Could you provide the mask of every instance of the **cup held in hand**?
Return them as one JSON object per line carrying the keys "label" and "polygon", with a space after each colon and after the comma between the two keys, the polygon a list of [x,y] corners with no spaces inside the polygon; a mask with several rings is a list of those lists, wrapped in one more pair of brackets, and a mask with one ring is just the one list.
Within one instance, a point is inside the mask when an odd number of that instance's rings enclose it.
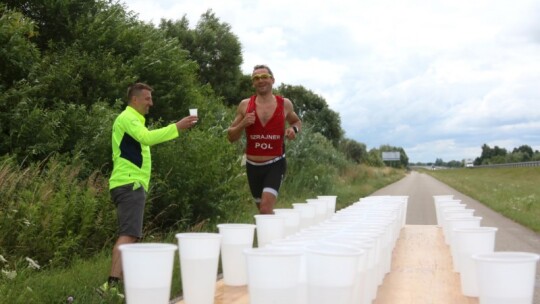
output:
{"label": "cup held in hand", "polygon": [[[198,113],[196,108],[190,108],[189,110],[190,116],[198,116]],[[194,123],[198,122],[196,121],[192,122]]]}

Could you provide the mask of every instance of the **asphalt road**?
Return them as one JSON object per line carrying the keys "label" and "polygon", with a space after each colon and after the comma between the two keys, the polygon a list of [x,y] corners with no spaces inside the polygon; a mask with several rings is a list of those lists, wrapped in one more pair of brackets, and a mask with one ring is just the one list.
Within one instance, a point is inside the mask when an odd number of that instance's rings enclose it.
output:
{"label": "asphalt road", "polygon": [[[436,225],[436,217],[433,199],[433,195],[444,195],[453,194],[455,199],[460,199],[463,203],[467,205],[466,209],[475,209],[474,215],[482,217],[481,226],[499,228],[496,234],[495,251],[515,251],[540,253],[540,234],[537,233],[499,214],[477,201],[461,193],[445,184],[426,174],[413,171],[401,180],[395,183],[377,191],[371,195],[409,195],[406,224],[413,225]],[[537,265],[534,304],[540,304],[540,262]]]}

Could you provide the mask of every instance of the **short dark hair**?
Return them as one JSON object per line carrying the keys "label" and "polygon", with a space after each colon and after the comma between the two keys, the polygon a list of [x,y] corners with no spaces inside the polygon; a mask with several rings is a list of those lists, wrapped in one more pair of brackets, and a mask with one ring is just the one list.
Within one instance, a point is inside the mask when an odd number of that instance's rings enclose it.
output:
{"label": "short dark hair", "polygon": [[268,70],[269,74],[273,77],[274,77],[272,70],[266,65],[262,64],[258,64],[260,65],[255,65],[253,69],[253,71],[254,71],[258,69],[264,69]]}
{"label": "short dark hair", "polygon": [[127,94],[127,100],[128,104],[130,102],[132,97],[137,95],[143,90],[147,90],[151,92],[154,90],[148,85],[144,83],[136,83],[128,87]]}

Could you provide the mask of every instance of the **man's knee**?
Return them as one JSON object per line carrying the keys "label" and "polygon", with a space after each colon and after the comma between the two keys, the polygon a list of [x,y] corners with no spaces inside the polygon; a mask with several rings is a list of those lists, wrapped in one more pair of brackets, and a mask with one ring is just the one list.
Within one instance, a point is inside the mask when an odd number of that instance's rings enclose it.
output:
{"label": "man's knee", "polygon": [[265,205],[261,204],[259,210],[260,214],[273,214],[273,206],[269,204]]}
{"label": "man's knee", "polygon": [[262,214],[273,214],[273,209],[276,201],[276,197],[273,195],[269,193],[263,193],[261,201],[259,205],[259,212]]}

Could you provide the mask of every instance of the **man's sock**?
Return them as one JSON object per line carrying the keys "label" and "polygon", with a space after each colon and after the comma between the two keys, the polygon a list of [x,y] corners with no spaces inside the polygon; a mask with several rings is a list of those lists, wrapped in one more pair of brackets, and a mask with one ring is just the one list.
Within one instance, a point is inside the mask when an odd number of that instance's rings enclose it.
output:
{"label": "man's sock", "polygon": [[108,280],[109,285],[118,285],[118,284],[120,280],[120,278],[111,276],[110,277],[109,275]]}

